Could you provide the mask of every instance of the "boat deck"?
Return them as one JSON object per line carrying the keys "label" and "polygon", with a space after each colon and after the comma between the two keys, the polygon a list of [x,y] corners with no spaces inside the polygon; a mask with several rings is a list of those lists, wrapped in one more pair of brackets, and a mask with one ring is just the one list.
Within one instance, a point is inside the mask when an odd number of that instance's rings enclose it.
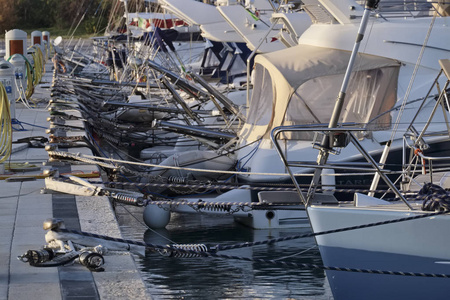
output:
{"label": "boat deck", "polygon": [[[46,243],[44,237],[46,232],[43,228],[43,222],[49,218],[62,218],[67,228],[116,237],[121,237],[120,229],[108,198],[104,197],[84,197],[58,193],[40,193],[45,186],[42,171],[49,168],[58,169],[60,173],[79,171],[89,173],[98,171],[96,166],[79,164],[73,165],[62,163],[48,164],[49,156],[43,147],[29,147],[28,143],[13,144],[13,154],[4,165],[11,163],[29,163],[24,165],[17,165],[13,171],[7,168],[0,178],[0,258],[0,299],[150,299],[141,276],[133,258],[128,252],[114,252],[105,255],[104,272],[92,272],[78,263],[66,266],[39,268],[20,261],[16,258],[30,250],[39,250]],[[13,141],[28,137],[48,137],[46,130],[50,124],[46,121],[50,114],[44,105],[39,109],[29,109],[17,102],[16,118],[22,124],[14,124]],[[47,72],[43,79],[44,84],[37,87],[33,98],[47,103],[50,98],[49,86],[52,79],[52,65],[50,61],[46,65]],[[68,151],[92,154],[90,148],[75,148]],[[84,135],[83,131],[68,133],[68,135]],[[79,126],[84,127],[82,121],[77,121]]]}
{"label": "boat deck", "polygon": [[341,203],[333,205],[312,205],[318,207],[331,207],[335,208],[338,207],[344,209],[355,209],[362,210],[360,209],[375,210],[385,210],[401,212],[422,213],[434,213],[434,211],[424,211],[421,209],[423,201],[422,200],[418,201],[407,201],[413,209],[409,209],[402,201],[389,202],[389,204],[378,204],[363,206],[355,206],[354,202],[349,202]]}

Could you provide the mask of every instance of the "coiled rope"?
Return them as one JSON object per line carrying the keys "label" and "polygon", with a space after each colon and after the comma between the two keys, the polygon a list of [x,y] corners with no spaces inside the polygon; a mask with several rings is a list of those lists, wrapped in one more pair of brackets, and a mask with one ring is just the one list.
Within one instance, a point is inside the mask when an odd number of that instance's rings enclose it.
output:
{"label": "coiled rope", "polygon": [[449,192],[445,191],[442,187],[431,183],[426,183],[418,193],[418,197],[421,197],[425,200],[422,204],[422,210],[427,211],[450,211],[450,197]]}
{"label": "coiled rope", "polygon": [[12,152],[12,124],[10,112],[10,105],[7,94],[6,89],[0,81],[0,126],[1,124],[0,133],[0,163],[1,163],[8,159]]}

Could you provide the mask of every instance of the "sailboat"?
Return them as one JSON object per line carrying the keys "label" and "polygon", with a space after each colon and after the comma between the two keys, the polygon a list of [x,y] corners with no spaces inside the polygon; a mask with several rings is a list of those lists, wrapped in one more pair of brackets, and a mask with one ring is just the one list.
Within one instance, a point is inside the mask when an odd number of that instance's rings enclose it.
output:
{"label": "sailboat", "polygon": [[[402,191],[389,179],[387,170],[373,158],[358,140],[357,133],[363,128],[348,124],[338,122],[350,79],[349,72],[355,64],[360,43],[364,36],[368,17],[377,5],[377,1],[368,1],[358,33],[358,39],[354,46],[347,73],[344,80],[329,124],[321,128],[311,129],[303,126],[279,127],[272,132],[272,137],[284,164],[294,179],[293,166],[300,164],[284,154],[278,139],[284,135],[312,131],[320,131],[325,133],[315,165],[315,175],[306,193],[297,185],[298,195],[306,205],[308,215],[323,261],[334,299],[447,299],[450,256],[448,252],[450,241],[446,236],[450,220],[448,215],[450,198],[446,190],[448,169],[444,162],[450,158],[442,155],[435,157],[423,154],[437,136],[444,136],[447,141],[450,137],[448,131],[448,118],[444,124],[440,122],[438,115],[446,115],[448,108],[448,89],[450,82],[450,60],[445,58],[439,60],[440,69],[431,84],[432,88],[424,95],[422,103],[432,99],[433,107],[425,124],[420,124],[422,130],[416,130],[417,114],[412,118],[404,137],[405,147],[412,155],[404,155],[404,163],[405,170],[399,178],[403,188],[416,186],[415,191]],[[348,143],[358,149],[367,162],[364,166],[353,166],[354,172],[367,171],[368,165],[383,179],[389,188],[384,197],[375,197],[356,192],[347,197],[347,201],[331,204],[312,202],[315,198],[318,179],[322,169],[331,167],[327,159],[337,136],[345,136],[345,142],[339,146],[345,147]],[[445,7],[440,7],[435,14],[445,11]],[[438,90],[438,94],[431,96],[432,89]],[[417,170],[426,174],[415,177]],[[414,163],[416,156],[419,164]],[[413,162],[407,161],[408,156]]]}
{"label": "sailboat", "polygon": [[[258,55],[255,59],[255,70],[254,91],[250,100],[246,121],[238,135],[237,150],[237,182],[241,185],[276,185],[291,182],[285,166],[278,160],[278,155],[270,138],[270,131],[280,125],[302,125],[306,127],[320,126],[330,120],[335,95],[344,76],[351,53],[351,43],[358,29],[357,25],[363,14],[364,8],[359,1],[342,1],[337,4],[333,1],[322,0],[318,1],[304,1],[304,9],[315,22],[299,38],[299,45],[275,52]],[[369,39],[363,40],[359,57],[344,106],[344,112],[340,117],[341,122],[360,124],[364,129],[356,134],[361,145],[378,160],[382,157],[383,150],[391,138],[397,117],[400,125],[389,144],[390,154],[384,164],[388,164],[399,171],[403,140],[403,133],[407,130],[406,121],[411,120],[418,108],[424,92],[435,79],[435,74],[440,68],[435,58],[448,56],[448,44],[442,36],[448,35],[447,18],[445,13],[434,18],[429,14],[436,9],[430,4],[419,6],[420,10],[411,12],[398,9],[387,2],[380,13],[369,18]],[[373,177],[354,173],[344,165],[337,165],[343,162],[365,161],[355,146],[350,145],[339,149],[342,155],[329,157],[334,166],[322,173],[321,183],[329,190],[351,188],[369,189]],[[254,228],[268,228],[288,226],[304,226],[307,222],[304,210],[291,208],[286,210],[280,209],[254,210],[245,217],[236,215],[236,220]],[[321,138],[312,132],[301,132],[281,140],[283,151],[288,153],[290,159],[298,161],[314,159],[316,155],[315,145],[320,144]],[[192,201],[231,202],[239,198],[241,202],[270,203],[276,206],[280,201],[268,191],[233,190],[219,195],[214,199],[210,196],[193,197]],[[308,164],[298,165],[292,170],[297,174],[296,180],[306,184],[314,169]],[[445,148],[447,140],[438,138],[433,141],[438,152]],[[428,42],[418,64],[417,60],[421,51],[421,40],[428,35]],[[428,114],[435,105],[430,100],[422,110],[422,116]],[[415,72],[416,84],[409,87],[411,77]],[[435,24],[432,31],[428,33],[432,19]],[[326,173],[337,173],[341,176],[330,176]],[[423,124],[419,124],[416,129],[420,130]],[[439,118],[446,119],[441,113]],[[410,34],[413,27],[415,34]],[[402,105],[404,98],[407,104]]]}
{"label": "sailboat", "polygon": [[[299,45],[271,53],[258,55],[255,59],[255,91],[248,103],[248,113],[242,128],[237,135],[237,142],[233,139],[223,148],[185,153],[181,152],[169,158],[173,172],[169,174],[174,183],[187,183],[193,195],[185,195],[186,188],[177,199],[190,201],[188,205],[173,205],[172,211],[187,213],[233,214],[236,220],[254,228],[273,228],[309,226],[303,204],[295,197],[290,198],[287,206],[282,207],[277,195],[262,188],[275,189],[281,184],[292,183],[284,165],[278,159],[270,134],[273,128],[282,125],[299,125],[314,127],[329,121],[333,106],[333,99],[346,70],[346,66],[351,54],[349,45],[357,30],[357,23],[362,16],[364,9],[360,1],[346,0],[338,3],[328,0],[312,1],[304,1],[304,9],[315,22],[298,39]],[[447,31],[445,14],[435,19],[435,29],[429,34],[429,44],[425,49],[416,77],[421,83],[409,89],[408,84],[415,67],[417,58],[421,49],[419,39],[427,34],[432,4],[413,14],[408,15],[402,11],[402,18],[386,18],[394,13],[388,10],[370,18],[370,39],[363,41],[361,60],[356,66],[341,121],[359,124],[365,129],[357,133],[359,141],[370,154],[380,158],[385,143],[391,138],[393,122],[401,109],[406,111],[402,120],[409,120],[418,107],[424,87],[431,83],[439,67],[434,58],[448,54],[448,44],[442,37]],[[343,161],[350,162],[364,159],[357,148],[351,145],[342,149],[340,156],[336,156],[335,165],[322,173],[322,185],[332,189],[345,186],[367,188],[371,178],[348,173],[341,177],[326,176],[328,171],[332,173],[347,168],[336,164]],[[308,132],[285,137],[282,143],[283,152],[288,152],[290,159],[297,160],[316,157],[316,150],[311,146],[320,145],[320,138],[314,138],[314,133]],[[194,154],[202,158],[201,163],[218,156],[234,155],[232,162],[222,169],[195,169],[191,161],[183,166],[183,156]],[[208,172],[223,175],[213,183],[237,185],[242,188],[216,194],[214,188],[203,194],[204,188],[194,189],[199,182],[189,180],[200,173],[202,179],[208,176]],[[407,129],[406,125],[398,130],[390,146],[397,152],[388,159],[400,156],[403,145],[402,134]],[[304,163],[295,167],[296,179],[305,182],[302,177],[311,176],[313,167]],[[228,204],[209,210],[207,205],[196,205],[200,202],[213,205],[217,203],[233,203],[237,199],[246,205],[261,205],[256,209]],[[153,168],[157,173],[168,165],[160,165]],[[425,113],[434,107],[427,103],[424,108]],[[400,105],[406,97],[408,101],[405,107]],[[409,35],[412,27],[416,35]],[[446,140],[434,140],[442,144]],[[263,205],[272,205],[262,209]]]}

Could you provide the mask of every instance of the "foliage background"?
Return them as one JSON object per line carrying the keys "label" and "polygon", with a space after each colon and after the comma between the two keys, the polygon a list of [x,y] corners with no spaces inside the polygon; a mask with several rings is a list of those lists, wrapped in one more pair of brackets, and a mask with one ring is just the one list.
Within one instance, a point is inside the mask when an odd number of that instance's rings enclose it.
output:
{"label": "foliage background", "polygon": [[38,30],[44,28],[51,28],[50,32],[54,34],[55,31],[63,35],[71,35],[76,27],[78,34],[90,34],[103,32],[108,23],[109,13],[116,0],[0,0],[0,35],[3,36],[6,31],[13,29],[32,30]]}

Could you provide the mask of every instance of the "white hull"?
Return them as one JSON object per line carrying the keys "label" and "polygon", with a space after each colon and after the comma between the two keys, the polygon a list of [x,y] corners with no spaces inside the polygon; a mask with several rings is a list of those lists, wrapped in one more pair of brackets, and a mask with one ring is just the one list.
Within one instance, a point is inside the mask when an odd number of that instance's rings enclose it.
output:
{"label": "white hull", "polygon": [[[330,234],[317,236],[316,240],[325,266],[388,271],[397,271],[433,274],[450,274],[450,252],[441,249],[450,249],[450,239],[447,238],[450,219],[449,215],[442,215],[432,217]],[[336,271],[327,271],[327,275],[335,299],[448,299],[448,289],[449,279],[443,278],[431,278],[394,275],[367,274],[354,272]],[[428,213],[420,210],[409,211],[395,205],[381,205],[374,207],[337,206],[312,206],[307,210],[314,233],[328,230],[403,218]]]}

